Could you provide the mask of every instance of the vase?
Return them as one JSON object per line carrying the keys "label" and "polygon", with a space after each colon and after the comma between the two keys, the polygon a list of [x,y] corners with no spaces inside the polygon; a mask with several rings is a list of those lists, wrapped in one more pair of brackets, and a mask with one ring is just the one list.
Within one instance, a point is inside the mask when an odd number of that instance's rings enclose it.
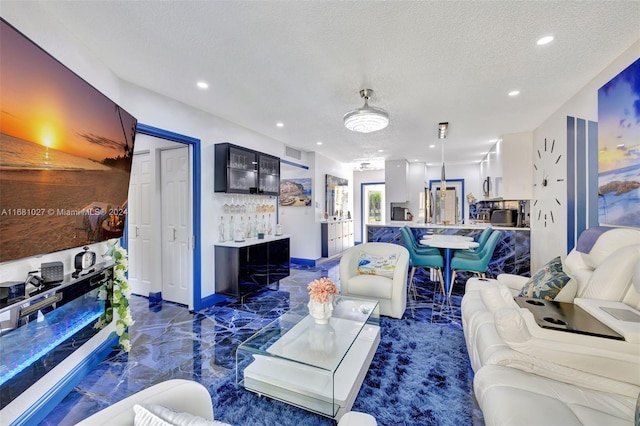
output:
{"label": "vase", "polygon": [[332,314],[333,308],[333,304],[329,302],[318,302],[311,299],[308,304],[309,312],[310,316],[312,316],[317,324],[327,324]]}

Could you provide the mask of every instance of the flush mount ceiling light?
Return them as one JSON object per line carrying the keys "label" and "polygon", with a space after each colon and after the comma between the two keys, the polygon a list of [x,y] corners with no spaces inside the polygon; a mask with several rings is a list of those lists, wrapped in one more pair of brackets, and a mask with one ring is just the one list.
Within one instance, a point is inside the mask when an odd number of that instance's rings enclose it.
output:
{"label": "flush mount ceiling light", "polygon": [[373,95],[374,93],[372,89],[364,89],[359,92],[361,96],[365,101],[363,107],[351,111],[344,115],[344,126],[350,130],[363,133],[368,133],[384,129],[389,124],[389,117],[387,112],[382,109],[368,106],[368,101]]}

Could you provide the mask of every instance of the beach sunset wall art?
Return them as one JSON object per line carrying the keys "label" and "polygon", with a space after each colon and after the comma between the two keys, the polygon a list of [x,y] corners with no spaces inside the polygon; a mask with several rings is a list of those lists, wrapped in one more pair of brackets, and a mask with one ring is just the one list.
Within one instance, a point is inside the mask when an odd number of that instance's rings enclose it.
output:
{"label": "beach sunset wall art", "polygon": [[136,119],[13,28],[2,19],[0,30],[0,90],[1,94],[0,137],[0,262],[77,247],[123,235],[136,124]]}
{"label": "beach sunset wall art", "polygon": [[598,90],[598,174],[598,198],[599,224],[640,227],[640,58]]}

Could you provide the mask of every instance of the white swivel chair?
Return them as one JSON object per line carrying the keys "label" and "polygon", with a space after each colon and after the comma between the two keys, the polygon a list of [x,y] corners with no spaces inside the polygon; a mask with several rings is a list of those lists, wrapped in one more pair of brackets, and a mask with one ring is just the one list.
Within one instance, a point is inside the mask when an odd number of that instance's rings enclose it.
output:
{"label": "white swivel chair", "polygon": [[[365,243],[350,248],[342,254],[339,270],[340,274],[340,291],[341,295],[379,300],[379,314],[401,319],[406,309],[407,285],[407,279],[409,264],[409,251],[401,245],[389,243]],[[372,269],[366,269],[358,265],[370,262],[368,266],[376,262],[385,266],[384,270],[372,270],[373,274],[367,274]]]}

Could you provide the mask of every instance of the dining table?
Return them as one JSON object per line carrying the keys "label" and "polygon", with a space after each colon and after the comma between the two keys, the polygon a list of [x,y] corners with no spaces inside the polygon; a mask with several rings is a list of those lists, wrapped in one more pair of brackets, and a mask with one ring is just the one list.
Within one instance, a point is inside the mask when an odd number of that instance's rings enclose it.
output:
{"label": "dining table", "polygon": [[445,283],[445,294],[449,294],[449,288],[451,285],[451,259],[454,250],[465,250],[478,247],[480,245],[471,237],[458,235],[436,234],[428,234],[421,237],[420,244],[427,246],[444,249],[444,269],[443,274]]}

